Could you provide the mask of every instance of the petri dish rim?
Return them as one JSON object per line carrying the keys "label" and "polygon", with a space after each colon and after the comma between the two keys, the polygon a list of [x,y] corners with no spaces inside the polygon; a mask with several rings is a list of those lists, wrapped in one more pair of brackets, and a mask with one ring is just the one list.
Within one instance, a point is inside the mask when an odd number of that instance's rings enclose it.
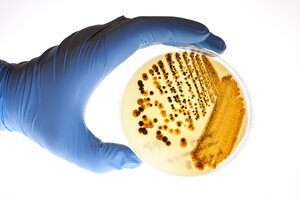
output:
{"label": "petri dish rim", "polygon": [[227,158],[218,165],[215,169],[211,169],[206,171],[202,173],[191,175],[183,175],[170,173],[166,171],[160,169],[154,166],[147,162],[147,160],[143,160],[143,156],[142,156],[136,151],[134,147],[131,143],[125,131],[122,116],[123,109],[122,108],[125,94],[128,86],[130,82],[131,78],[128,81],[123,92],[122,97],[120,104],[121,104],[120,109],[120,118],[123,131],[130,146],[134,153],[144,162],[151,167],[162,173],[171,175],[175,176],[194,177],[203,176],[208,174],[213,173],[226,166],[230,163],[236,158],[238,154],[240,154],[248,140],[250,131],[252,126],[253,114],[252,106],[250,98],[249,91],[246,85],[240,75],[236,71],[230,63],[226,60],[219,54],[215,52],[205,48],[200,48],[192,46],[185,46],[183,47],[174,47],[174,50],[168,50],[164,52],[160,52],[159,54],[153,56],[136,69],[132,75],[131,73],[131,77],[137,73],[144,64],[155,58],[167,53],[176,52],[182,52],[184,51],[189,52],[193,52],[203,54],[208,56],[212,59],[219,63],[230,72],[237,82],[243,94],[244,101],[246,106],[246,119],[247,121],[245,125],[245,129],[243,134],[239,142]]}

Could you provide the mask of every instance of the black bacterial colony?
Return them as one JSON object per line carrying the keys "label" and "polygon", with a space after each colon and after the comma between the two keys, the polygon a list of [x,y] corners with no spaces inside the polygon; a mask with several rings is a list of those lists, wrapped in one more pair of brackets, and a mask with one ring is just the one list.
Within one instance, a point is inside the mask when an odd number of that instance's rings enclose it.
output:
{"label": "black bacterial colony", "polygon": [[197,175],[214,169],[229,156],[239,143],[245,132],[247,117],[247,109],[244,100],[244,96],[239,84],[230,72],[219,62],[212,57],[196,52],[183,52],[179,51],[161,55],[144,64],[132,77],[125,91],[122,106],[122,121],[125,133],[132,147],[142,160],[161,170],[171,174],[187,176]]}

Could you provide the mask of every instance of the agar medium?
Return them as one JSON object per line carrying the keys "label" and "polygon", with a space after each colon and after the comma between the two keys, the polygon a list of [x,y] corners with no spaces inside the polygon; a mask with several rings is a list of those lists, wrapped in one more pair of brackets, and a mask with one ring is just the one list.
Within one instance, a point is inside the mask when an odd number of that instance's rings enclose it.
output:
{"label": "agar medium", "polygon": [[131,146],[137,155],[144,161],[158,169],[170,174],[185,176],[193,176],[209,172],[214,170],[227,160],[240,144],[250,124],[250,112],[249,101],[245,88],[237,75],[216,53],[203,49],[185,49],[160,55],[150,60],[140,67],[132,77],[125,90],[122,102],[121,118],[124,131]]}

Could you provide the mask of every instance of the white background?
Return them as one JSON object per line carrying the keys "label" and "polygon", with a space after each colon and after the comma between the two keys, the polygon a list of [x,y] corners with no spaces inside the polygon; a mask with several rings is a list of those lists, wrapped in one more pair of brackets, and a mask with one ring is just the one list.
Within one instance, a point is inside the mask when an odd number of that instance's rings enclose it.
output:
{"label": "white background", "polygon": [[[79,168],[51,154],[19,133],[0,132],[0,200],[24,199],[163,199],[238,199],[300,199],[300,139],[299,124],[300,100],[299,96],[300,78],[300,0],[263,0],[235,1],[197,0],[171,1],[163,0],[133,1],[102,0],[94,1],[85,0],[77,1],[0,0],[0,58],[9,62],[20,62],[38,56],[49,47],[59,44],[63,39],[75,31],[91,25],[105,23],[121,15],[132,17],[143,15],[165,15],[189,18],[203,23],[214,33],[225,39],[228,48],[223,57],[233,65],[247,85],[251,96],[254,117],[251,132],[246,144],[240,154],[228,165],[216,172],[208,175],[189,178],[172,176],[160,172],[145,164],[134,170],[113,171],[105,174],[96,174]],[[123,133],[119,120],[120,99],[125,85],[132,74],[142,63],[144,56],[156,52],[154,47],[137,52],[116,70],[98,87],[90,101],[86,114],[87,123],[92,131],[103,140],[128,144]],[[111,84],[113,80],[121,80],[117,83]],[[111,113],[107,112],[106,107],[110,107]],[[102,103],[110,106],[101,107]],[[101,124],[104,119],[106,123]]]}

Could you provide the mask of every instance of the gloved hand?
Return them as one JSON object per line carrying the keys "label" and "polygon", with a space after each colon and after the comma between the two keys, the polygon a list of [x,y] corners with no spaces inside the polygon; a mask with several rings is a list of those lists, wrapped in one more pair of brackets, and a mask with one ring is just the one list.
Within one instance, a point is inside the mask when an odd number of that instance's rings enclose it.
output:
{"label": "gloved hand", "polygon": [[190,46],[205,47],[219,53],[223,52],[226,48],[223,40],[209,32],[205,26],[199,23],[181,18],[167,17],[139,17],[131,19],[120,17],[106,24],[88,27],[69,36],[58,46],[54,46],[46,51],[39,57],[35,58],[30,61],[17,64],[10,64],[0,60],[0,128],[23,133],[28,137],[53,153],[83,168],[96,172],[105,172],[112,169],[133,168],[138,166],[141,162],[135,154],[128,147],[121,144],[109,143],[104,143],[93,135],[86,126],[84,120],[84,111],[90,96],[99,83],[115,68],[138,49],[144,47],[155,44],[163,44],[177,46]]}

